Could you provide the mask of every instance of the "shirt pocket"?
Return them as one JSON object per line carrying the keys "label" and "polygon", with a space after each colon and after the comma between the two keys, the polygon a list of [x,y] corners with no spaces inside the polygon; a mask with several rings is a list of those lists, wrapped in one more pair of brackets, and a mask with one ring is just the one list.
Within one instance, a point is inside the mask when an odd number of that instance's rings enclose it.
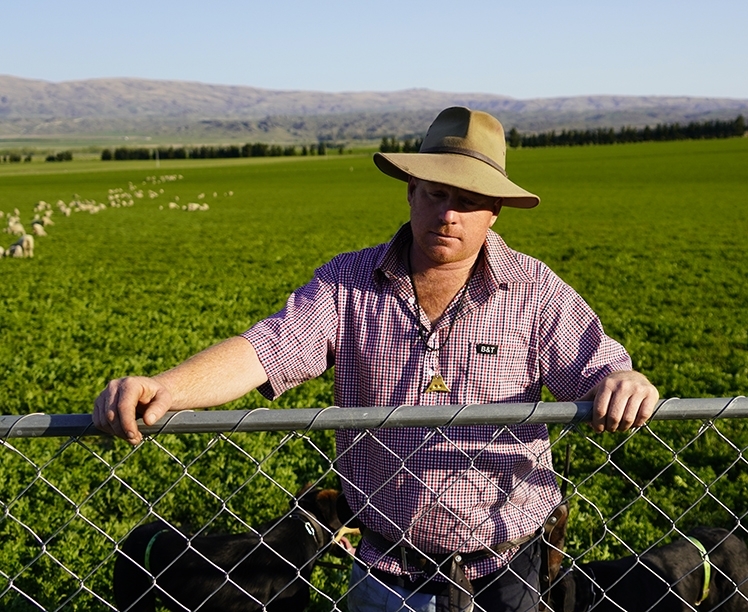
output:
{"label": "shirt pocket", "polygon": [[499,337],[475,339],[469,343],[467,401],[473,403],[520,402],[525,401],[526,391],[532,380],[530,373],[535,369],[529,341],[521,335],[509,333]]}

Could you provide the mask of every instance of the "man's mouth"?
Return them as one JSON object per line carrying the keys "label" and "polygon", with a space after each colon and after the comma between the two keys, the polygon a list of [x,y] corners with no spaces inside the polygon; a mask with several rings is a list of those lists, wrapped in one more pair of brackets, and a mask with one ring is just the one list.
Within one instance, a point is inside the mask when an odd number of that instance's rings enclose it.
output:
{"label": "man's mouth", "polygon": [[437,231],[433,231],[432,234],[439,238],[448,239],[457,239],[457,236]]}

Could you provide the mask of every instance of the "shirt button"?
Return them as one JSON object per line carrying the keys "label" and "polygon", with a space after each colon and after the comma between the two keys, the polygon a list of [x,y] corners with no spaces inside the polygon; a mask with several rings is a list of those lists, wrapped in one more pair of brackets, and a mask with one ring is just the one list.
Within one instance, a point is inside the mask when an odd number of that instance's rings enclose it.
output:
{"label": "shirt button", "polygon": [[412,296],[407,299],[409,300],[407,300],[410,305],[413,305],[415,302],[415,298],[416,297]]}

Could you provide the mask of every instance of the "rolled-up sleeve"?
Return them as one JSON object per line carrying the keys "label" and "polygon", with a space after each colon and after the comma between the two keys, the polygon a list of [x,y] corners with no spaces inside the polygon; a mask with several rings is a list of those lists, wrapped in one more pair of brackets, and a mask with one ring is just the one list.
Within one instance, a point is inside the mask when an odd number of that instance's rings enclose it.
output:
{"label": "rolled-up sleeve", "polygon": [[287,390],[318,376],[334,365],[338,324],[336,300],[337,288],[337,263],[335,259],[316,270],[312,280],[292,293],[281,311],[259,322],[242,334],[253,346],[269,380],[257,390],[268,399],[275,399]]}
{"label": "rolled-up sleeve", "polygon": [[570,287],[556,277],[547,285],[550,289],[544,300],[545,304],[540,318],[540,364],[542,381],[558,401],[573,401],[583,396],[606,376],[614,371],[632,369],[631,359],[622,345],[606,335],[599,319],[586,302]]}

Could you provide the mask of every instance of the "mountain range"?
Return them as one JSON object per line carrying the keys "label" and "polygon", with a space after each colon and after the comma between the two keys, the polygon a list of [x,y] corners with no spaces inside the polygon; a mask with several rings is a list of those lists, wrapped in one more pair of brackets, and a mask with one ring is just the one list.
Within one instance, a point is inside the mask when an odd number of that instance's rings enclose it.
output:
{"label": "mountain range", "polygon": [[410,137],[421,136],[438,111],[448,106],[461,105],[490,112],[501,120],[507,131],[514,126],[521,132],[630,126],[635,127],[654,126],[659,123],[684,123],[714,119],[733,119],[739,114],[748,114],[748,100],[678,96],[585,96],[525,99],[481,93],[453,93],[416,89],[387,92],[329,92],[272,90],[241,86],[214,85],[194,82],[117,78],[95,79],[55,83],[0,75],[0,138],[85,135],[118,136],[125,134],[170,138],[180,142],[195,140],[231,140],[267,142],[364,141],[378,140],[385,136]]}

